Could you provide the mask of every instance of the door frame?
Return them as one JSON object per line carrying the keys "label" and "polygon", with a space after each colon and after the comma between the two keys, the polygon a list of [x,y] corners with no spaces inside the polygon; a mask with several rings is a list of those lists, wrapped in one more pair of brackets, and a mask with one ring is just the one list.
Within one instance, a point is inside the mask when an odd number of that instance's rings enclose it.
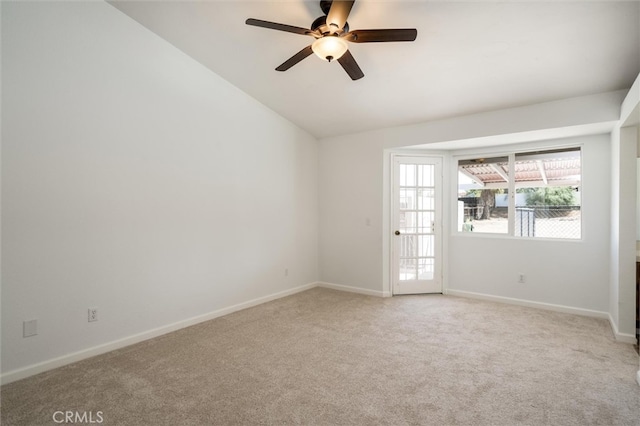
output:
{"label": "door frame", "polygon": [[383,274],[383,297],[393,297],[393,252],[392,247],[394,234],[393,213],[394,204],[393,195],[394,177],[393,172],[395,157],[415,157],[438,158],[441,162],[441,175],[440,179],[442,195],[441,200],[441,212],[442,216],[440,234],[441,232],[441,272],[442,294],[447,294],[448,284],[448,258],[447,254],[450,223],[450,197],[448,193],[450,180],[449,171],[450,156],[447,152],[438,150],[412,149],[385,149],[383,157],[383,219],[382,224]]}

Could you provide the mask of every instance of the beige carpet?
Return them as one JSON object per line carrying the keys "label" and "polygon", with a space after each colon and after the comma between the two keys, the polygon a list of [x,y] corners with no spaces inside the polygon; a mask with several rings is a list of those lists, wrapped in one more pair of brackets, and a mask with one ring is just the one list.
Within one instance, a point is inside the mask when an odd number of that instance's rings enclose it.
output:
{"label": "beige carpet", "polygon": [[28,425],[55,424],[52,417],[56,411],[78,411],[110,425],[238,425],[242,424],[369,425],[383,424],[466,425],[640,425],[640,388],[635,381],[639,358],[632,345],[614,342],[608,321],[440,295],[378,298],[323,289],[315,289],[301,293],[1,387],[1,425]]}

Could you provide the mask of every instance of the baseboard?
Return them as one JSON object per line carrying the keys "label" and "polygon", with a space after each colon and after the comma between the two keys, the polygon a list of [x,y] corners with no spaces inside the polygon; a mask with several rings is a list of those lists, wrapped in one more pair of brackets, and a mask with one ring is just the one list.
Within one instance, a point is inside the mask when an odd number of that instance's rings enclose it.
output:
{"label": "baseboard", "polygon": [[591,310],[560,305],[529,301],[527,300],[490,295],[479,293],[448,289],[446,294],[454,296],[464,297],[497,302],[535,308],[584,316],[606,319],[609,321],[615,340],[619,342],[626,343],[635,344],[636,340],[634,335],[619,332],[616,324],[610,314],[606,312]]}
{"label": "baseboard", "polygon": [[315,284],[319,287],[327,288],[342,291],[355,293],[373,296],[380,297],[390,297],[391,295],[389,292],[372,290],[349,286],[324,282],[318,282]]}
{"label": "baseboard", "polygon": [[44,372],[131,345],[200,323],[214,319],[235,312],[308,290],[317,286],[317,283],[311,283],[244,302],[174,323],[120,339],[39,363],[4,373],[0,377],[0,383],[4,385],[19,380]]}
{"label": "baseboard", "polygon": [[[318,287],[379,297],[390,297],[392,293],[385,291],[379,291],[324,282],[315,282],[251,300],[208,313],[117,340],[15,370],[0,375],[0,384],[6,384],[73,363],[160,336],[184,328],[220,317],[235,312]],[[448,289],[445,293],[452,296],[464,297],[511,304],[579,315],[608,319],[617,341],[628,343],[635,343],[635,336],[619,332],[612,318],[608,313],[583,309],[491,295]],[[638,371],[638,382],[640,385],[640,371]]]}
{"label": "baseboard", "polygon": [[636,344],[636,339],[635,335],[624,333],[620,333],[618,329],[617,325],[612,316],[608,313],[608,319],[614,335],[616,341],[625,343]]}
{"label": "baseboard", "polygon": [[625,334],[627,333],[618,333],[614,331],[614,335],[615,339],[617,342],[626,343],[630,344],[635,345],[637,340],[636,341],[635,335]]}
{"label": "baseboard", "polygon": [[528,307],[552,311],[606,319],[609,319],[609,313],[598,311],[559,305],[513,298],[485,294],[451,289],[446,290],[447,295],[470,298],[509,304]]}

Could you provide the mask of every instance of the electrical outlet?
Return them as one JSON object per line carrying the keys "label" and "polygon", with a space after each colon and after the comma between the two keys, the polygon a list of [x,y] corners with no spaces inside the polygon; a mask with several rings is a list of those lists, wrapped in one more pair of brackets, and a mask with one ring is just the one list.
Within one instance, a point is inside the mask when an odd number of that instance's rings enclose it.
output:
{"label": "electrical outlet", "polygon": [[521,273],[519,273],[518,276],[518,283],[524,283],[526,282],[526,278],[525,274]]}
{"label": "electrical outlet", "polygon": [[31,319],[33,320],[28,320],[23,322],[23,337],[30,337],[38,334],[37,331],[37,319]]}
{"label": "electrical outlet", "polygon": [[287,268],[286,267],[284,271],[284,275],[286,278],[289,274],[289,269]]}
{"label": "electrical outlet", "polygon": [[88,322],[94,322],[98,320],[98,312],[97,308],[89,308],[88,311]]}

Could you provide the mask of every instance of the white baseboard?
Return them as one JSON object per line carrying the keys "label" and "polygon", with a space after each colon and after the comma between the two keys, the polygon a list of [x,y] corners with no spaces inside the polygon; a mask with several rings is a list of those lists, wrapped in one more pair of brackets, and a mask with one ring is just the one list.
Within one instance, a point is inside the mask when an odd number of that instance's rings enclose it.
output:
{"label": "white baseboard", "polygon": [[342,291],[355,293],[373,296],[380,297],[390,297],[391,295],[389,292],[373,290],[356,287],[342,285],[324,282],[318,282],[315,284],[319,287],[327,288]]}
{"label": "white baseboard", "polygon": [[470,298],[503,303],[540,309],[573,314],[584,316],[595,317],[605,319],[609,319],[609,314],[605,312],[585,309],[566,306],[526,300],[485,294],[451,289],[446,290],[447,295]]}
{"label": "white baseboard", "polygon": [[[390,297],[391,293],[387,291],[379,291],[324,282],[315,282],[251,300],[208,313],[117,340],[25,367],[7,372],[0,376],[0,383],[5,384],[20,380],[47,371],[131,345],[181,329],[239,311],[314,288],[320,287],[378,297]],[[454,296],[465,297],[511,304],[548,310],[607,319],[611,324],[616,340],[627,343],[635,343],[635,336],[619,332],[612,318],[608,313],[550,304],[464,291],[448,289],[445,294]],[[640,371],[638,371],[638,382],[640,385]]]}
{"label": "white baseboard", "polygon": [[0,376],[0,384],[6,384],[19,380],[47,371],[131,345],[156,337],[203,322],[217,318],[228,314],[311,289],[317,286],[317,283],[311,283],[244,302],[174,323],[93,347],[18,369],[7,372]]}
{"label": "white baseboard", "polygon": [[[619,333],[614,331],[615,340],[622,343],[635,344],[636,344],[637,341],[634,335],[623,333]],[[612,323],[612,327],[613,329],[613,325]]]}
{"label": "white baseboard", "polygon": [[605,312],[584,309],[566,306],[526,300],[485,294],[458,290],[448,289],[446,293],[447,295],[470,298],[509,304],[559,312],[606,319],[609,319],[609,314]]}
{"label": "white baseboard", "polygon": [[608,319],[610,323],[613,332],[616,340],[617,341],[625,343],[636,344],[636,340],[635,335],[624,333],[620,333],[617,325],[612,316],[608,313]]}
{"label": "white baseboard", "polygon": [[510,304],[547,310],[578,315],[606,319],[609,321],[615,340],[619,342],[635,344],[636,340],[634,335],[619,332],[618,328],[610,314],[606,312],[591,310],[560,305],[537,302],[520,299],[497,296],[459,290],[447,289],[446,294],[454,296],[464,297]]}

